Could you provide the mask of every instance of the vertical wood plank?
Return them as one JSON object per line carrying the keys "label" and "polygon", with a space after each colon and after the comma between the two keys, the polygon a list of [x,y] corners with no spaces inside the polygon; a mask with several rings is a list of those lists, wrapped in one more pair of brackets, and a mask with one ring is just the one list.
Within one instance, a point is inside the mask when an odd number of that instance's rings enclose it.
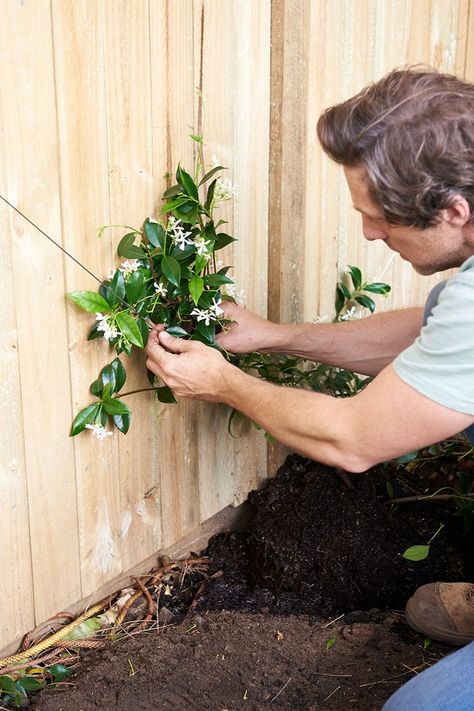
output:
{"label": "vertical wood plank", "polygon": [[[138,230],[146,217],[153,214],[156,184],[161,187],[161,173],[157,165],[158,176],[154,175],[152,148],[152,108],[151,98],[149,4],[148,0],[137,0],[133,3],[123,1],[104,4],[105,54],[105,71],[109,167],[110,217],[112,224],[134,225]],[[152,466],[153,442],[152,392],[141,392],[126,398],[132,412],[132,424],[126,436],[118,434],[119,449],[120,503],[120,532],[123,569],[127,570],[139,560],[144,560],[160,547],[161,529],[159,494],[159,470]],[[121,359],[127,370],[127,380],[123,393],[149,387],[145,364],[145,354],[140,352]],[[112,231],[113,243],[117,244],[122,231]]]}
{"label": "vertical wood plank", "polygon": [[[110,272],[115,261],[110,232],[105,232],[100,240],[95,236],[99,226],[110,223],[109,198],[103,23],[103,3],[99,0],[93,3],[83,0],[71,4],[54,0],[52,4],[54,52],[60,145],[62,222],[67,248],[100,279]],[[118,443],[117,435],[98,442],[88,431],[74,438],[78,498],[82,596],[91,595],[106,581],[122,571],[120,543],[120,494],[118,468]],[[102,366],[114,357],[104,338],[87,342],[87,334],[95,316],[81,312],[72,304],[69,308],[69,334],[70,365],[73,382],[73,404],[75,413],[94,399],[88,391],[90,383],[97,377]],[[68,291],[97,289],[97,282],[67,261],[66,270]]]}
{"label": "vertical wood plank", "polygon": [[[17,337],[13,334],[12,345],[18,344],[18,356],[22,409],[25,462],[17,432],[9,443],[16,451],[17,464],[10,460],[8,480],[12,488],[12,504],[19,495],[23,497],[23,504],[17,500],[18,512],[11,511],[9,517],[15,528],[8,535],[12,548],[6,555],[12,556],[20,541],[27,543],[28,523],[17,519],[18,514],[26,512],[25,481],[21,478],[26,466],[30,539],[36,620],[43,620],[80,594],[74,463],[72,444],[67,435],[71,409],[66,330],[65,289],[62,253],[21,217],[14,216],[10,238],[13,276],[12,291],[16,311]],[[57,132],[49,4],[38,0],[27,4],[11,3],[4,6],[2,45],[4,56],[1,85],[3,113],[5,164],[9,168],[5,191],[14,204],[49,234],[61,242]],[[26,565],[24,572],[12,574],[11,584],[30,581],[30,555],[20,555],[13,568]],[[26,611],[31,603],[31,591],[25,589]],[[13,605],[22,605],[21,597]],[[17,404],[16,416],[21,415]]]}

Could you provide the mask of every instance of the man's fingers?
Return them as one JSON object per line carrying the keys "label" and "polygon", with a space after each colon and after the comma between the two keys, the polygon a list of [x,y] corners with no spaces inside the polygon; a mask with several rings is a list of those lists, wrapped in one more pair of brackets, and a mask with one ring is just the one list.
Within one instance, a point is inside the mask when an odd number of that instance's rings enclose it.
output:
{"label": "man's fingers", "polygon": [[169,352],[176,354],[179,354],[191,350],[196,344],[190,341],[183,340],[172,336],[165,331],[161,331],[157,336],[158,338],[159,344]]}

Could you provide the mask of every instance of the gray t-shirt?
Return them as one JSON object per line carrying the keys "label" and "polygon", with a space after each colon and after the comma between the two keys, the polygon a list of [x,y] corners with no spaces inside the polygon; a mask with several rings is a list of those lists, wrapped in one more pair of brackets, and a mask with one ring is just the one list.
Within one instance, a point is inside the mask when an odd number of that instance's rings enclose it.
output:
{"label": "gray t-shirt", "polygon": [[438,300],[415,342],[401,353],[393,362],[394,369],[400,378],[419,392],[438,403],[459,412],[474,415],[474,256],[466,260],[455,275],[447,281],[439,294]]}

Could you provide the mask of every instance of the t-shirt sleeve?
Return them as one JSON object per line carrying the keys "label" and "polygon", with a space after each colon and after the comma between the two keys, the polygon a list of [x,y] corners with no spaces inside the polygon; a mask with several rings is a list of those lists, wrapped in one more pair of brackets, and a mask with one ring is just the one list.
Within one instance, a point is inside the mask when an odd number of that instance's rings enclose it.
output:
{"label": "t-shirt sleeve", "polygon": [[440,295],[439,300],[414,343],[397,356],[393,363],[393,367],[400,378],[419,392],[434,401],[459,412],[474,415],[474,268],[459,272],[449,280]]}

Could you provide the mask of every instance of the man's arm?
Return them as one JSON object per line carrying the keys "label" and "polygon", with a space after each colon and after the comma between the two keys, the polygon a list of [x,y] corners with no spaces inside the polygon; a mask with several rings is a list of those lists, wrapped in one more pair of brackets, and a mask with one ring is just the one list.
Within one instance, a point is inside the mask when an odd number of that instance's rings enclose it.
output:
{"label": "man's arm", "polygon": [[226,317],[234,320],[228,331],[218,336],[219,345],[230,352],[241,353],[253,351],[286,353],[303,357],[307,359],[348,369],[358,373],[372,376],[378,373],[391,362],[396,356],[413,342],[421,330],[423,308],[411,308],[374,315],[366,318],[338,323],[322,324],[307,323],[294,325],[274,324],[231,303],[224,303]]}
{"label": "man's arm", "polygon": [[183,341],[154,330],[149,339],[147,366],[164,380],[178,396],[225,403],[242,412],[287,446],[313,459],[354,472],[362,472],[375,464],[434,443],[463,430],[473,422],[473,417],[447,408],[422,395],[399,378],[391,366],[386,367],[364,390],[351,398],[335,398],[325,395],[292,388],[279,387],[248,375],[231,365],[215,350],[197,342]]}

